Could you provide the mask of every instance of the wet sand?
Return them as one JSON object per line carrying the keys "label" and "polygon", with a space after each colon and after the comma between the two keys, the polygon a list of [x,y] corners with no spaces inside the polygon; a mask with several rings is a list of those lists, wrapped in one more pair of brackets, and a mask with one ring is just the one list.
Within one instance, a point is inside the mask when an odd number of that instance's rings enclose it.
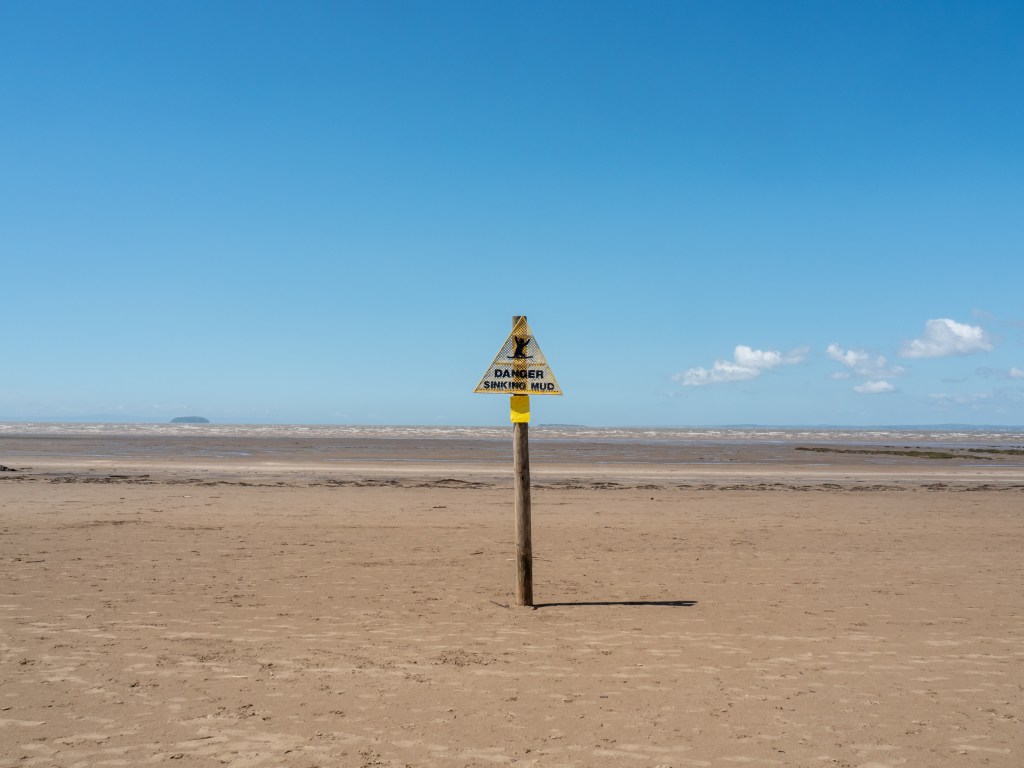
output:
{"label": "wet sand", "polygon": [[978,460],[796,451],[794,445],[678,445],[535,441],[533,453],[536,610],[511,608],[513,540],[509,446],[498,440],[326,440],[318,444],[265,438],[7,437],[0,438],[0,463],[19,470],[0,474],[0,766],[188,765],[277,766],[989,766],[1024,766],[1024,472],[1009,456]]}

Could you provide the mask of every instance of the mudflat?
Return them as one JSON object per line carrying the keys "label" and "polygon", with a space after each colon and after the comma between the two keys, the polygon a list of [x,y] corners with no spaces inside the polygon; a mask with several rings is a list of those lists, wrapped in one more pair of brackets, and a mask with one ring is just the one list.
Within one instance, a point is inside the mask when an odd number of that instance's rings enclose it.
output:
{"label": "mudflat", "polygon": [[1024,476],[1013,453],[972,460],[960,446],[951,460],[908,455],[902,446],[797,452],[794,445],[667,445],[658,441],[539,441],[533,446],[535,610],[512,607],[514,536],[509,444],[499,440],[354,438],[303,442],[290,437],[5,436],[0,442],[0,491],[0,766],[198,765],[293,766],[972,766],[1020,767],[1024,762]]}

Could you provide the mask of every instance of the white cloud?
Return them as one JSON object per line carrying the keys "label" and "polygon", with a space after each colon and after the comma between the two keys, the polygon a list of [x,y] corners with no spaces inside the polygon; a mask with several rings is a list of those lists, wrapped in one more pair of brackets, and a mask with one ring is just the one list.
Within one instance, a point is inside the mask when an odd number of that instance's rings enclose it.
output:
{"label": "white cloud", "polygon": [[1015,379],[1024,379],[1024,370],[1013,366],[1009,369],[987,367],[976,368],[975,374],[982,378],[994,378],[1002,380]]}
{"label": "white cloud", "polygon": [[757,350],[745,345],[737,345],[734,350],[733,361],[716,360],[710,369],[701,367],[689,369],[684,374],[677,374],[671,378],[685,386],[699,386],[715,383],[724,383],[757,379],[764,371],[784,365],[790,365],[802,362],[806,356],[808,348],[799,348],[784,354],[771,350]]}
{"label": "white cloud", "polygon": [[760,370],[766,370],[777,366],[802,362],[807,352],[806,348],[796,349],[784,355],[776,351],[768,351],[756,350],[744,345],[738,345],[734,351],[734,358],[737,364],[743,367]]}
{"label": "white cloud", "polygon": [[686,386],[699,386],[714,383],[720,383],[749,380],[759,377],[762,371],[752,368],[744,367],[728,361],[716,361],[710,370],[702,367],[687,370],[684,374],[674,376],[674,380],[679,381]]}
{"label": "white cloud", "polygon": [[881,394],[895,392],[895,387],[890,383],[883,380],[868,381],[860,385],[853,387],[853,391],[861,394]]}
{"label": "white cloud", "polygon": [[1019,414],[1021,405],[1024,401],[1024,389],[1017,387],[1003,387],[990,392],[962,394],[931,394],[930,397],[935,404],[941,407],[950,407],[965,406],[969,407],[988,406],[995,408],[997,412],[1011,413],[1015,416]]}
{"label": "white cloud", "polygon": [[930,396],[935,403],[940,406],[945,407],[969,405],[974,405],[991,399],[991,393],[978,393],[976,394],[962,394],[958,395],[944,394],[931,394]]}
{"label": "white cloud", "polygon": [[924,335],[920,338],[912,340],[904,344],[900,352],[901,356],[908,358],[928,358],[970,354],[983,351],[990,351],[994,348],[990,338],[982,327],[959,323],[949,318],[931,319],[926,322]]}
{"label": "white cloud", "polygon": [[828,356],[850,368],[855,368],[862,363],[869,357],[866,352],[858,350],[851,350],[845,351],[835,343],[829,345],[826,351]]}
{"label": "white cloud", "polygon": [[906,370],[899,366],[889,366],[886,357],[880,355],[874,356],[863,350],[844,350],[837,343],[828,345],[826,352],[829,357],[845,366],[849,371],[831,375],[836,379],[849,378],[851,374],[866,378],[878,378],[902,375]]}

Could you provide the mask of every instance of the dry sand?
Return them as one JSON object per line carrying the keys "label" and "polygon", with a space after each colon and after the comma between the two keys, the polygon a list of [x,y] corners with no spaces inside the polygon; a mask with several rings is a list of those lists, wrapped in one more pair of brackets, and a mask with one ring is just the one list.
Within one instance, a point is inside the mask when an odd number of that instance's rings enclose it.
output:
{"label": "dry sand", "polygon": [[513,519],[506,445],[369,441],[321,446],[207,441],[83,440],[0,440],[0,461],[20,470],[0,475],[0,767],[145,765],[248,766],[862,766],[1024,766],[1024,470],[1005,461],[977,467],[906,458],[877,463],[854,455],[816,456],[732,446],[728,462],[696,465],[663,461],[652,446],[580,446],[558,462],[556,447],[538,445],[534,460],[534,537],[537,610],[511,608]]}

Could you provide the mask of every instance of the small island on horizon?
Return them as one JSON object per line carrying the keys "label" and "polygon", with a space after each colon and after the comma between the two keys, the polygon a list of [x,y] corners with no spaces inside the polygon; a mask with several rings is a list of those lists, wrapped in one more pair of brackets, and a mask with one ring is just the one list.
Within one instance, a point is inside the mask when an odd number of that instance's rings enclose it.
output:
{"label": "small island on horizon", "polygon": [[171,420],[171,423],[184,424],[207,424],[211,423],[209,419],[199,416],[182,416],[180,417],[176,417]]}

